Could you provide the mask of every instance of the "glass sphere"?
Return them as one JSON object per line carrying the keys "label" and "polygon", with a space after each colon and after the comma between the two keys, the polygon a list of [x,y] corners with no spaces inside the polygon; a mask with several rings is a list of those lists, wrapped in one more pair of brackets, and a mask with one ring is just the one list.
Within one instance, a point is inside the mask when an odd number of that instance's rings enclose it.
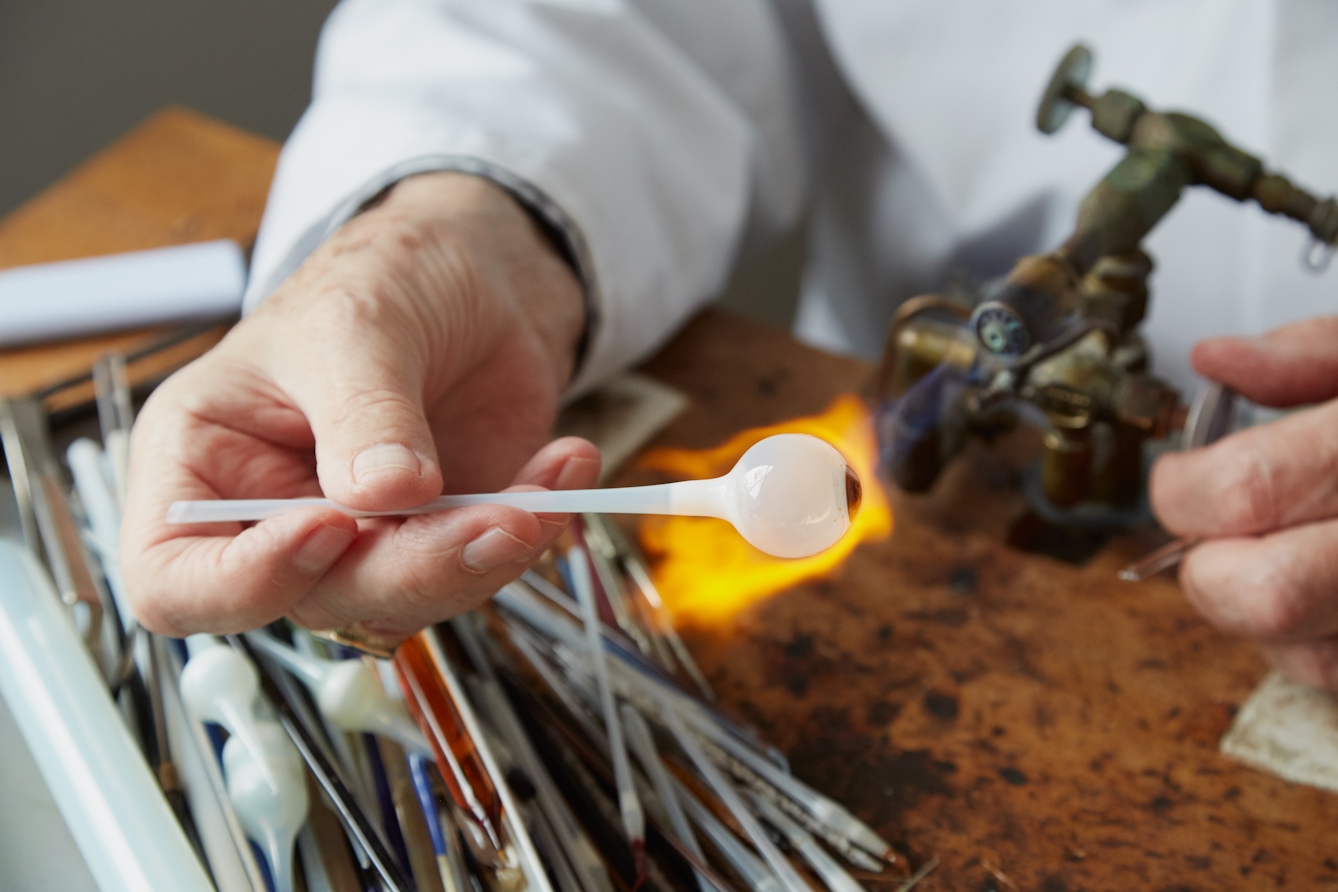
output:
{"label": "glass sphere", "polygon": [[802,434],[782,434],[764,439],[748,450],[730,473],[730,520],[749,543],[767,553],[783,558],[800,558],[819,553],[837,542],[849,529],[860,504],[862,490],[859,478],[836,449],[818,437]]}

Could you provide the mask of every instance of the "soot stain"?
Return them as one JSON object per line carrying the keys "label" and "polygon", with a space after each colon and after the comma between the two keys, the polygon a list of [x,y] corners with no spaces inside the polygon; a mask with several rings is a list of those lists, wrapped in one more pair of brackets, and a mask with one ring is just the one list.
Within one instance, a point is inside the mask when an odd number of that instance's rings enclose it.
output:
{"label": "soot stain", "polygon": [[958,769],[952,761],[935,759],[928,749],[893,751],[875,735],[860,733],[853,728],[846,709],[814,709],[806,721],[798,744],[789,753],[792,764],[802,767],[803,781],[837,799],[876,829],[896,826],[902,813],[913,808],[925,797],[953,797],[957,794],[951,781]]}
{"label": "soot stain", "polygon": [[932,689],[924,695],[923,704],[926,711],[930,714],[938,718],[950,721],[957,719],[960,710],[959,703],[956,697]]}
{"label": "soot stain", "polygon": [[954,569],[949,578],[949,588],[955,594],[964,596],[974,594],[978,586],[978,572],[974,567],[963,565]]}
{"label": "soot stain", "polygon": [[967,624],[969,620],[969,615],[966,610],[959,608],[944,608],[939,610],[925,611],[913,611],[904,613],[905,617],[912,620],[925,621],[952,628],[959,628]]}
{"label": "soot stain", "polygon": [[790,643],[786,645],[785,650],[786,656],[793,659],[801,659],[811,654],[814,648],[814,641],[812,635],[800,633],[794,636]]}
{"label": "soot stain", "polygon": [[899,713],[901,708],[900,704],[882,700],[873,702],[869,707],[867,715],[868,725],[875,727],[884,726],[891,722]]}
{"label": "soot stain", "polygon": [[759,379],[757,383],[757,391],[760,396],[771,396],[776,394],[780,389],[781,385],[785,383],[790,377],[790,370],[787,368],[781,368],[766,377]]}
{"label": "soot stain", "polygon": [[804,633],[796,633],[788,643],[784,644],[781,651],[783,655],[777,662],[777,674],[787,691],[797,699],[802,699],[806,694],[810,684],[812,671],[816,668],[812,659],[815,649],[815,643],[812,635]]}
{"label": "soot stain", "polygon": [[806,694],[810,681],[809,676],[805,673],[786,669],[785,676],[785,688],[797,699],[802,699]]}

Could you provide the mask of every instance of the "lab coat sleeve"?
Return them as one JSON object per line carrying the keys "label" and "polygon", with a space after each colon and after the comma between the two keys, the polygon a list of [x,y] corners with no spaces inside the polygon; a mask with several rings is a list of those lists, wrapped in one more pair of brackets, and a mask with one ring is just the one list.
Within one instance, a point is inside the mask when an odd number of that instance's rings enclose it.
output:
{"label": "lab coat sleeve", "polygon": [[585,390],[653,350],[699,305],[720,290],[747,230],[781,229],[798,215],[813,163],[796,70],[782,17],[763,0],[344,0],[327,21],[318,47],[313,100],[282,152],[256,248],[246,303],[248,310],[280,284],[318,244],[386,186],[413,172],[465,170],[492,178],[508,189],[563,235],[584,282],[591,314],[588,350],[571,391]]}

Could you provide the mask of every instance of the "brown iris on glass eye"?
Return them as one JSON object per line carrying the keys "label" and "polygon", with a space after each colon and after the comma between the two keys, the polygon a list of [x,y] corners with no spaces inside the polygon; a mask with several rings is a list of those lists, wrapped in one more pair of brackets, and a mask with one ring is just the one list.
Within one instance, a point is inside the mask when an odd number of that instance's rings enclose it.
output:
{"label": "brown iris on glass eye", "polygon": [[853,521],[859,510],[862,499],[862,486],[859,478],[855,471],[847,465],[845,477],[847,506],[849,519]]}

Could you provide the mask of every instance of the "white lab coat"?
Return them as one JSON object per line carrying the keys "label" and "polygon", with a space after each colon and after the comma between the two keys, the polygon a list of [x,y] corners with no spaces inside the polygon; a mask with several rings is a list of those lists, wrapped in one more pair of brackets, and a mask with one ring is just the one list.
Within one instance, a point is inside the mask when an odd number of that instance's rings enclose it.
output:
{"label": "white lab coat", "polygon": [[[811,214],[811,250],[795,328],[801,337],[830,349],[877,356],[894,305],[963,275],[978,279],[1005,273],[1018,255],[1057,246],[1072,224],[1077,202],[1118,158],[1121,149],[1090,129],[1082,111],[1055,137],[1043,137],[1033,125],[1039,94],[1066,48],[1080,39],[1097,53],[1093,88],[1123,87],[1157,108],[1181,108],[1210,120],[1231,140],[1320,194],[1338,192],[1338,4],[1330,0],[470,0],[343,0],[325,26],[318,52],[313,102],[283,151],[254,258],[248,307],[274,289],[323,238],[388,183],[414,171],[460,168],[495,177],[568,233],[590,292],[594,323],[590,349],[572,390],[580,391],[648,354],[722,287],[737,256]],[[1207,334],[1258,332],[1304,316],[1338,312],[1338,267],[1324,278],[1302,271],[1299,260],[1309,236],[1299,225],[1193,188],[1146,242],[1157,263],[1148,331],[1158,372],[1181,386],[1189,385],[1188,347]]]}

